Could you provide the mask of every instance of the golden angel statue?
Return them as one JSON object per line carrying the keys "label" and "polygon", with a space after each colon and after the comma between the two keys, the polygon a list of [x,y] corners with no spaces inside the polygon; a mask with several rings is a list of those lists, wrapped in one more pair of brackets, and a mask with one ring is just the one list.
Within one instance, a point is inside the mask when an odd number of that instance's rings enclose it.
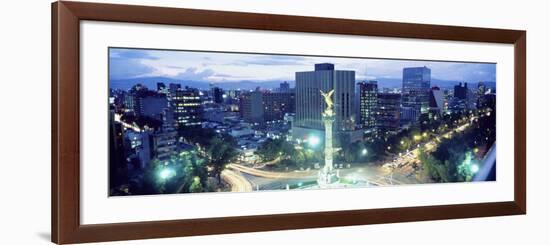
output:
{"label": "golden angel statue", "polygon": [[334,93],[334,89],[326,93],[321,90],[320,91],[322,96],[323,96],[327,106],[326,110],[332,110],[333,106],[332,95]]}

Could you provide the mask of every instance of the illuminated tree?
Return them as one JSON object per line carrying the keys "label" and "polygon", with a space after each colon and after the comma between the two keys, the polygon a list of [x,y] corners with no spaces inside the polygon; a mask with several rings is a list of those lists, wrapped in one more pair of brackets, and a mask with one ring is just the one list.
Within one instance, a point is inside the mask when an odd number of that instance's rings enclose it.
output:
{"label": "illuminated tree", "polygon": [[200,178],[197,176],[196,175],[193,179],[193,181],[189,188],[189,192],[193,193],[202,192],[204,191],[203,186],[202,186]]}

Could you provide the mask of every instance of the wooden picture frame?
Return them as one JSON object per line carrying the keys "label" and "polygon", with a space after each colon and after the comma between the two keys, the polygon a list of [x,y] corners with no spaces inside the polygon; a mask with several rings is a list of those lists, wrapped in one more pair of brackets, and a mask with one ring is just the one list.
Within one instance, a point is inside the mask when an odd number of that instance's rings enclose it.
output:
{"label": "wooden picture frame", "polygon": [[[51,179],[52,203],[51,229],[52,241],[59,244],[185,236],[326,227],[462,218],[526,214],[526,31],[403,23],[263,14],[122,5],[59,1],[52,4],[52,75],[51,79],[52,131]],[[514,129],[515,142],[514,163],[514,201],[504,202],[375,209],[233,217],[90,225],[80,225],[80,137],[79,32],[79,23],[83,20],[193,26],[318,33],[443,40],[514,44],[514,84],[515,88],[514,109],[515,114]]]}

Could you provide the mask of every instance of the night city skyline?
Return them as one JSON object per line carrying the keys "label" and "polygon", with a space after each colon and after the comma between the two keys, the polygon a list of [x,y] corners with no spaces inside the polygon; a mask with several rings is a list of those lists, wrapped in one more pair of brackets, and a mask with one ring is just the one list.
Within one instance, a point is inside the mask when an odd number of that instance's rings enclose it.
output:
{"label": "night city skyline", "polygon": [[109,48],[110,59],[109,74],[109,80],[126,80],[150,78],[164,78],[178,80],[182,82],[189,81],[209,83],[235,83],[243,81],[254,82],[259,86],[264,82],[280,82],[285,81],[294,82],[294,72],[288,71],[306,71],[316,63],[332,63],[341,70],[356,70],[356,80],[392,80],[401,79],[402,69],[406,67],[417,67],[424,66],[431,67],[433,71],[432,80],[455,82],[477,82],[482,81],[492,83],[496,82],[496,66],[492,63],[471,63],[444,61],[423,61],[390,59],[323,57],[311,56],[258,54],[190,51],[155,50],[116,48]]}
{"label": "night city skyline", "polygon": [[323,57],[110,48],[109,57],[109,196],[215,192],[246,192],[271,190],[352,188],[433,183],[496,181],[496,63],[477,63]]}

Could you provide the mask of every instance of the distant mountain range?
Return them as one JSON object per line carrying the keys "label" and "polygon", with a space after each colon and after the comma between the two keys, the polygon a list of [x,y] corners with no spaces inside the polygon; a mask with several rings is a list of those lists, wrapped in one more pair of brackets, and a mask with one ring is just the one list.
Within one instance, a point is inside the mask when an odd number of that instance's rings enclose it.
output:
{"label": "distant mountain range", "polygon": [[[110,88],[117,89],[123,89],[125,90],[130,88],[134,85],[139,83],[151,89],[156,89],[157,83],[160,82],[164,83],[167,87],[171,83],[178,83],[185,86],[201,89],[209,89],[210,83],[206,81],[179,80],[171,78],[162,77],[146,77],[142,78],[134,78],[130,79],[110,80],[109,82]],[[228,90],[238,89],[249,90],[256,89],[254,88],[259,87],[269,89],[279,87],[280,83],[285,82],[282,80],[274,80],[270,81],[248,81],[226,82],[220,82],[214,83],[214,87],[215,86]],[[294,81],[288,81],[291,87],[294,87]]]}
{"label": "distant mountain range", "polygon": [[[171,83],[178,83],[182,85],[200,89],[207,89],[210,87],[210,83],[206,81],[198,81],[180,80],[164,77],[146,77],[142,78],[123,79],[115,80],[110,80],[109,83],[111,89],[121,89],[125,90],[130,88],[134,85],[139,83],[151,89],[156,89],[157,83],[161,82],[167,85]],[[228,90],[238,89],[247,90],[252,90],[258,87],[268,89],[278,88],[279,86],[285,80],[255,81],[248,81],[227,82],[218,82],[213,85]],[[379,88],[402,88],[402,79],[385,78],[377,79]],[[455,81],[432,79],[431,86],[439,86],[440,88],[447,89],[451,88],[463,81]],[[483,82],[486,86],[494,89],[497,84],[493,81]],[[290,87],[294,87],[295,83],[294,81],[287,81],[290,85]],[[477,86],[477,82],[470,83],[471,87]]]}

